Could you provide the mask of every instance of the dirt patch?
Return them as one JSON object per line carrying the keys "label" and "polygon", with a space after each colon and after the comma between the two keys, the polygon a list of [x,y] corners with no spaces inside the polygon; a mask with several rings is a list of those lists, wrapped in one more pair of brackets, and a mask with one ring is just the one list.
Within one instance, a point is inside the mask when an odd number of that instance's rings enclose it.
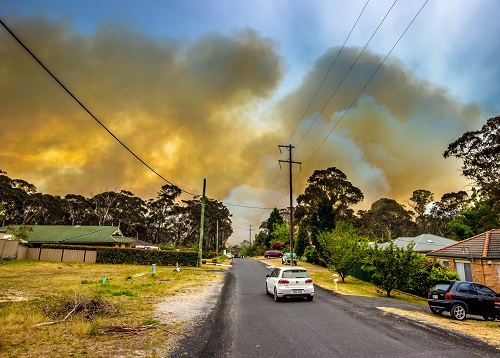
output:
{"label": "dirt patch", "polygon": [[170,335],[165,345],[167,347],[162,354],[166,354],[176,348],[180,340],[194,333],[193,329],[197,323],[205,319],[215,307],[219,297],[224,282],[222,281],[213,281],[208,283],[202,287],[190,288],[173,296],[163,297],[155,306],[155,310],[152,317],[158,320],[162,324],[168,325],[173,330],[179,334]]}
{"label": "dirt patch", "polygon": [[23,292],[15,290],[8,290],[0,294],[0,302],[17,302],[26,301],[30,299],[32,299],[23,293]]}

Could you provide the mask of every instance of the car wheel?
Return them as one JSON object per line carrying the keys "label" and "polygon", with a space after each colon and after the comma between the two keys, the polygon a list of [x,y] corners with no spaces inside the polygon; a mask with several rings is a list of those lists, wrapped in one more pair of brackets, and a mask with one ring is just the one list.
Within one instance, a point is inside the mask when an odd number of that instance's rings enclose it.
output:
{"label": "car wheel", "polygon": [[456,304],[452,306],[450,313],[452,318],[457,319],[455,320],[463,321],[466,317],[466,309],[464,305],[460,304]]}
{"label": "car wheel", "polygon": [[314,297],[315,296],[310,296],[306,297],[307,299],[307,301],[312,301]]}
{"label": "car wheel", "polygon": [[276,287],[274,290],[274,297],[273,297],[275,302],[279,302],[281,299],[282,298],[278,297]]}
{"label": "car wheel", "polygon": [[443,311],[443,309],[438,309],[434,307],[430,307],[431,312],[435,314],[440,315]]}
{"label": "car wheel", "polygon": [[484,314],[483,319],[486,321],[493,321],[497,318],[493,315],[491,316],[485,315]]}

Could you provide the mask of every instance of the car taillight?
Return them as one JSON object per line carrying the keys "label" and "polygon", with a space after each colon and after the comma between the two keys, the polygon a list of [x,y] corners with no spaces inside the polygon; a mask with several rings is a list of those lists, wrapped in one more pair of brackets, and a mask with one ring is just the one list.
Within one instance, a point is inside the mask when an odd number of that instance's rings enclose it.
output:
{"label": "car taillight", "polygon": [[500,306],[500,298],[495,298],[495,306]]}
{"label": "car taillight", "polygon": [[446,292],[445,296],[445,300],[449,301],[452,300],[452,295],[448,292]]}
{"label": "car taillight", "polygon": [[280,279],[278,282],[278,284],[289,284],[289,281],[284,279]]}
{"label": "car taillight", "polygon": [[305,283],[313,283],[313,280],[311,279],[306,279]]}

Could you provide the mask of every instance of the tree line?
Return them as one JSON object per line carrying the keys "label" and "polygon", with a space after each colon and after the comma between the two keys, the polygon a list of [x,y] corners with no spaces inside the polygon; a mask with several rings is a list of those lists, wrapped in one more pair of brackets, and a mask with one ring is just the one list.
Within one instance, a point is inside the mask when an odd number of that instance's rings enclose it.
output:
{"label": "tree line", "polygon": [[[196,196],[189,200],[178,200],[182,192],[179,188],[170,184],[162,186],[155,199],[144,200],[129,191],[107,191],[86,197],[75,194],[68,194],[63,197],[38,192],[36,186],[21,179],[11,179],[6,172],[0,170],[0,219],[2,226],[17,225],[76,225],[119,226],[123,235],[156,244],[167,245],[178,247],[191,247],[199,244],[200,219],[201,215],[201,197]],[[204,249],[215,249],[217,232],[220,247],[224,246],[232,232],[231,214],[223,203],[214,199],[206,198],[205,205],[204,232]]]}

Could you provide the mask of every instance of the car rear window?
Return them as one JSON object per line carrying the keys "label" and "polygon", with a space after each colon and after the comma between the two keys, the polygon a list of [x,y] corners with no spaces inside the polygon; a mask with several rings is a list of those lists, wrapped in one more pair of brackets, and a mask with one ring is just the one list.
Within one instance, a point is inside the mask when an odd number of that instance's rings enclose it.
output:
{"label": "car rear window", "polygon": [[435,285],[434,285],[432,289],[431,289],[432,291],[436,290],[440,290],[447,291],[450,285],[449,283],[439,283]]}
{"label": "car rear window", "polygon": [[301,270],[286,270],[288,271],[284,271],[282,277],[285,278],[310,278],[309,274],[307,271]]}

